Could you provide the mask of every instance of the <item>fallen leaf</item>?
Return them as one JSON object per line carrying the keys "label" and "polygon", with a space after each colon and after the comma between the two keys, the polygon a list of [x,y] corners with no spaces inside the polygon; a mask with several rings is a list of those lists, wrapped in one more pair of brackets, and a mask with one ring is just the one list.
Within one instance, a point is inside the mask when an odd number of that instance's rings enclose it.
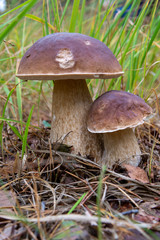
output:
{"label": "fallen leaf", "polygon": [[159,222],[160,219],[157,217],[152,216],[147,214],[145,214],[144,210],[143,213],[135,215],[134,218],[134,220],[141,222],[146,223],[154,224]]}
{"label": "fallen leaf", "polygon": [[124,164],[123,167],[125,167],[127,171],[129,176],[133,179],[137,180],[144,183],[149,183],[149,180],[146,172],[142,169],[141,168],[132,166],[128,164]]}
{"label": "fallen leaf", "polygon": [[20,226],[18,228],[17,224],[7,223],[9,224],[6,224],[2,229],[1,227],[0,236],[0,240],[4,240],[15,239],[15,240],[17,239],[21,239],[21,235],[26,231],[24,227]]}
{"label": "fallen leaf", "polygon": [[0,239],[3,240],[5,240],[11,238],[12,234],[12,230],[13,226],[10,224],[6,224],[6,226],[5,226],[3,231],[1,231],[0,235]]}
{"label": "fallen leaf", "polygon": [[160,201],[154,201],[152,202],[146,202],[142,203],[139,205],[140,207],[138,214],[137,213],[134,217],[134,219],[140,222],[143,222],[148,223],[155,224],[160,222]]}
{"label": "fallen leaf", "polygon": [[152,202],[146,202],[142,203],[139,205],[140,207],[139,213],[141,213],[141,210],[143,210],[149,215],[156,216],[154,217],[159,217],[160,220],[160,201],[154,201]]}
{"label": "fallen leaf", "polygon": [[1,166],[0,171],[0,177],[3,178],[8,178],[8,177],[13,175],[14,173],[14,171],[15,161],[11,160],[9,161],[2,165],[4,166]]}
{"label": "fallen leaf", "polygon": [[0,190],[0,212],[3,209],[5,209],[6,212],[6,210],[10,212],[11,212],[13,207],[15,206],[16,202],[16,194],[11,191],[8,191]]}

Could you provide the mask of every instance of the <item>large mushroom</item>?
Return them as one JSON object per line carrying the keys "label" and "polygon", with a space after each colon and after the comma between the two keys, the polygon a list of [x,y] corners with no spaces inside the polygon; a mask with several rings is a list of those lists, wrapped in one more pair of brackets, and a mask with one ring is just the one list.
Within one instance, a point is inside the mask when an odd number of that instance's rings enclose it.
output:
{"label": "large mushroom", "polygon": [[63,139],[64,144],[73,145],[75,153],[81,153],[82,156],[90,155],[97,159],[101,156],[101,149],[99,139],[94,134],[87,132],[86,119],[87,113],[92,102],[92,99],[88,90],[85,79],[88,78],[99,78],[105,79],[112,78],[117,78],[123,74],[122,69],[114,54],[109,50],[105,44],[98,40],[88,36],[76,33],[55,33],[44,37],[35,42],[31,48],[27,50],[20,63],[17,76],[22,79],[27,80],[54,80],[54,85],[52,107],[52,115],[51,138],[52,142],[57,142]]}
{"label": "large mushroom", "polygon": [[104,146],[105,150],[103,155],[101,164],[104,164],[111,168],[114,164],[119,163],[126,163],[137,167],[140,161],[141,153],[136,137],[133,131],[133,128],[141,124],[143,124],[144,120],[152,111],[151,107],[146,104],[145,101],[138,96],[128,92],[112,90],[107,92],[103,94],[98,98],[94,101],[89,111],[88,118],[87,126],[89,131],[93,133],[103,133],[104,139]]}

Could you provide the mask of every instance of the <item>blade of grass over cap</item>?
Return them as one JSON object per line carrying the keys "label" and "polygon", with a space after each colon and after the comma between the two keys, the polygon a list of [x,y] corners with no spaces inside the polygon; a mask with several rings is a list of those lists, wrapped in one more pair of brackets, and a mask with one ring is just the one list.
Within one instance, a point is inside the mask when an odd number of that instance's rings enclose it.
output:
{"label": "blade of grass over cap", "polygon": [[3,40],[8,34],[19,22],[25,15],[35,4],[38,1],[36,0],[30,0],[32,1],[28,1],[28,3],[23,9],[11,22],[0,34],[0,44]]}
{"label": "blade of grass over cap", "polygon": [[69,32],[75,32],[76,25],[77,23],[78,16],[78,12],[79,8],[80,0],[74,0],[73,5],[71,19],[70,23]]}

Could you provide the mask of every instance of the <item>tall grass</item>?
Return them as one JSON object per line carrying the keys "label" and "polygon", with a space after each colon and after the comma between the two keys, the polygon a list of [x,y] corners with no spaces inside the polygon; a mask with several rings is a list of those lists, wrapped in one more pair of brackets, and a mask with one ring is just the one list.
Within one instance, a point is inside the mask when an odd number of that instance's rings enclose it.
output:
{"label": "tall grass", "polygon": [[[79,1],[73,1],[73,4],[68,0],[61,6],[59,1],[55,0],[47,1],[44,0],[42,4],[38,6],[38,10],[31,14],[29,12],[33,7],[37,0],[30,0],[1,15],[0,18],[1,24],[0,32],[1,52],[1,82],[3,81],[1,88],[2,92],[8,96],[11,82],[7,82],[8,78],[12,77],[16,68],[17,58],[21,58],[25,50],[26,45],[30,45],[40,37],[50,33],[59,31],[80,32],[97,38],[106,43],[116,56],[123,67],[125,73],[123,78],[102,81],[95,80],[89,85],[92,94],[96,97],[102,92],[106,90],[122,88],[124,90],[137,93],[143,97],[151,88],[160,88],[156,83],[160,73],[159,68],[159,57],[157,53],[160,47],[158,40],[160,25],[160,17],[157,8],[158,0],[154,1],[146,1],[138,17],[137,12],[140,4],[140,0],[127,0],[122,10],[118,15],[114,16],[116,9],[118,6],[118,0],[114,5],[110,3],[105,11],[103,8],[103,1]],[[22,107],[22,84],[19,79],[14,79],[17,86],[16,90],[18,113],[17,118],[21,121],[23,120]],[[1,42],[4,41],[14,41],[14,46],[18,49],[16,51],[5,43]],[[32,24],[38,34],[33,33]],[[15,115],[14,105],[12,103],[12,109]],[[15,33],[20,36],[15,38]],[[31,81],[29,86],[34,86]],[[125,13],[129,6],[131,8]],[[13,102],[11,96],[9,101]],[[30,35],[26,36],[29,31]]]}
{"label": "tall grass", "polygon": [[[160,25],[159,17],[157,8],[158,0],[154,1],[154,6],[152,1],[146,1],[139,15],[137,17],[137,12],[140,5],[140,0],[128,0],[119,14],[115,16],[115,12],[118,5],[118,1],[115,1],[115,5],[110,3],[105,11],[103,8],[103,1],[73,1],[73,5],[70,0],[64,1],[60,4],[60,1],[54,0],[47,1],[43,0],[43,4],[39,6],[39,10],[31,14],[27,13],[36,1],[32,0],[18,6],[14,9],[9,11],[1,16],[5,22],[12,21],[0,34],[0,40],[2,41],[21,19],[26,16],[26,30],[31,28],[28,18],[32,19],[32,24],[38,23],[40,24],[33,25],[37,28],[41,29],[42,34],[31,41],[35,41],[40,37],[49,33],[58,31],[77,32],[83,33],[99,39],[108,45],[108,46],[118,58],[125,72],[125,89],[133,92],[133,91],[137,84],[137,79],[145,75],[147,69],[152,62],[148,62],[148,55],[153,54],[154,56],[159,47],[157,35],[159,31]],[[108,88],[120,88],[120,85],[114,80]],[[12,14],[17,14],[17,10],[22,9],[15,19]],[[18,32],[23,30],[18,25]],[[12,15],[11,19],[9,19],[4,17]],[[125,13],[129,6],[131,8]],[[153,45],[155,41],[158,45]],[[139,71],[142,67],[144,71]]]}
{"label": "tall grass", "polygon": [[[29,0],[11,9],[0,16],[1,28],[0,26],[1,58],[1,84],[0,88],[1,94],[9,96],[10,90],[13,86],[13,80],[15,75],[17,63],[24,53],[27,48],[33,44],[39,38],[48,34],[56,32],[77,32],[89,35],[103,41],[113,52],[121,64],[125,73],[124,76],[117,79],[105,80],[87,80],[93,98],[97,97],[106,90],[117,89],[121,89],[132,92],[146,98],[150,95],[150,89],[154,88],[159,90],[158,80],[160,73],[159,67],[160,59],[158,52],[160,47],[159,40],[160,18],[158,6],[158,0],[154,1],[146,1],[141,11],[137,15],[140,4],[140,0],[130,0],[126,1],[120,13],[115,15],[116,9],[120,6],[118,1],[114,2],[110,1],[106,9],[102,8],[105,1],[94,1],[78,0],[72,1],[44,0],[40,3],[35,0]],[[10,101],[12,104],[12,111],[9,111],[9,118],[13,117],[21,122],[23,121],[23,94],[22,90],[25,86],[34,91],[40,96],[34,101],[39,105],[43,87],[49,91],[47,83],[40,84],[32,82],[26,83],[22,83],[19,79],[15,78],[16,90],[16,96],[10,96]],[[5,117],[3,112],[1,117]],[[11,108],[8,104],[10,110]]]}
{"label": "tall grass", "polygon": [[[1,31],[0,36],[0,44],[3,40],[8,34],[19,22],[23,17],[24,19],[25,14],[32,8],[37,1],[38,0],[29,0],[27,1],[23,4],[21,4],[21,10],[19,14],[13,17],[9,20],[9,24],[5,29]],[[7,15],[11,12],[15,11],[20,7],[15,7],[17,8],[13,9],[7,13],[6,13],[2,15],[1,14],[1,18],[2,18]],[[7,20],[5,24],[8,24],[8,22]],[[3,26],[4,28],[4,23]]]}

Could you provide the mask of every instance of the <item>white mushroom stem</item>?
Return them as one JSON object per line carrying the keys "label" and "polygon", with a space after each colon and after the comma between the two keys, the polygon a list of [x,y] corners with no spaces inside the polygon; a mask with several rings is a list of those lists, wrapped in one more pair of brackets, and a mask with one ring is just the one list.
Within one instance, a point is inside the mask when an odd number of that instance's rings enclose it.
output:
{"label": "white mushroom stem", "polygon": [[102,134],[104,135],[104,146],[105,150],[103,154],[102,161],[106,166],[111,168],[114,164],[118,163],[122,165],[123,164],[129,164],[133,166],[138,166],[140,159],[141,152],[135,135],[132,129],[130,128],[126,128],[128,129],[121,130],[114,132]]}
{"label": "white mushroom stem", "polygon": [[68,145],[72,145],[74,149],[74,153],[78,154],[79,152],[83,156],[89,155],[93,157],[97,162],[101,157],[101,148],[100,143],[99,136],[92,133],[88,132],[87,128],[86,119],[89,108],[92,103],[92,99],[91,97],[85,80],[56,80],[54,83],[53,97],[52,106],[52,115],[51,138],[51,142],[62,142]]}

